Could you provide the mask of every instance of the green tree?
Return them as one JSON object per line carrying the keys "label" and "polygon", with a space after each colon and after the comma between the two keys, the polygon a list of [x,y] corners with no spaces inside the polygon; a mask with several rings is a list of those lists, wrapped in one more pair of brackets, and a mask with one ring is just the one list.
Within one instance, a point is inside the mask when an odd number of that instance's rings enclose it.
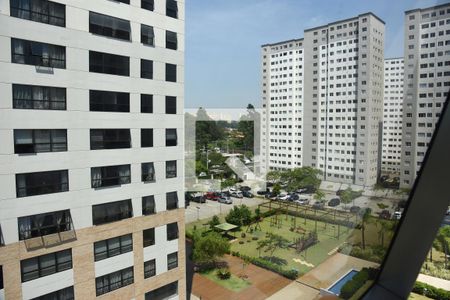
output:
{"label": "green tree", "polygon": [[280,180],[281,178],[281,172],[276,170],[271,170],[273,171],[269,171],[266,175],[266,179],[269,181],[275,182]]}
{"label": "green tree", "polygon": [[438,232],[434,244],[436,249],[444,253],[444,268],[447,269],[448,267],[448,259],[447,257],[449,252],[450,246],[449,239],[450,241],[450,225],[445,225],[447,226],[440,227]]}
{"label": "green tree", "polygon": [[240,227],[244,225],[249,225],[251,222],[251,212],[249,208],[245,205],[240,205],[242,206],[236,206],[231,209],[225,218],[226,222],[237,226]]}
{"label": "green tree", "polygon": [[318,201],[319,202],[323,202],[323,201],[325,197],[325,193],[323,191],[319,190],[317,190],[314,196],[314,199]]}
{"label": "green tree", "polygon": [[340,196],[341,201],[343,202],[345,206],[351,202],[352,201],[353,191],[349,186],[346,190],[344,190]]}
{"label": "green tree", "polygon": [[366,225],[370,223],[371,219],[371,209],[369,208],[367,208],[361,211],[361,235],[362,249],[365,250],[365,235]]}
{"label": "green tree", "polygon": [[216,263],[217,259],[223,256],[230,251],[230,246],[229,242],[218,233],[214,232],[211,232],[203,236],[199,234],[195,235],[194,234],[193,254],[193,260],[198,263]]}
{"label": "green tree", "polygon": [[280,235],[274,233],[268,232],[265,239],[258,242],[257,250],[265,249],[263,250],[270,253],[270,259],[271,261],[274,257],[274,252],[278,249],[282,249],[287,248],[289,244],[289,240]]}
{"label": "green tree", "polygon": [[281,181],[287,185],[286,190],[292,192],[297,190],[301,188],[309,187],[313,187],[317,189],[320,185],[321,181],[319,177],[322,173],[320,170],[310,167],[303,167],[301,168],[296,168],[284,171],[281,174]]}
{"label": "green tree", "polygon": [[275,195],[279,195],[281,191],[281,187],[279,183],[275,183],[273,187],[272,192]]}
{"label": "green tree", "polygon": [[216,215],[214,215],[210,221],[208,223],[211,230],[215,230],[215,226],[220,224],[220,220],[218,216]]}
{"label": "green tree", "polygon": [[224,180],[221,183],[221,189],[223,190],[229,187],[231,187],[235,185],[236,184],[236,180],[232,178],[228,178]]}
{"label": "green tree", "polygon": [[394,223],[388,220],[378,220],[377,223],[378,228],[379,226],[378,234],[381,246],[384,247],[385,235],[393,230],[395,225],[394,224]]}

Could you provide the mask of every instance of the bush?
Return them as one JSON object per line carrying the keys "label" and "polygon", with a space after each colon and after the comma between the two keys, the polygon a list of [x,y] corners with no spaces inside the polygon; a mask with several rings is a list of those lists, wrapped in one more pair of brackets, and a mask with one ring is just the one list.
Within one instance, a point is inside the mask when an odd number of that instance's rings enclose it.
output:
{"label": "bush", "polygon": [[252,240],[257,241],[258,239],[258,237],[257,236],[253,236],[252,239]]}
{"label": "bush", "polygon": [[226,280],[230,278],[231,276],[231,274],[228,268],[220,268],[219,270],[218,268],[216,275],[217,273],[218,278],[220,278],[222,280]]}
{"label": "bush", "polygon": [[246,233],[242,232],[241,234],[241,238],[245,238],[246,237]]}
{"label": "bush", "polygon": [[268,270],[272,271],[281,275],[289,279],[294,280],[298,278],[299,274],[298,270],[285,270],[281,267],[278,265],[266,260],[262,258],[259,258],[251,257],[241,254],[238,252],[232,252],[232,255],[239,257],[255,265]]}
{"label": "bush", "polygon": [[241,240],[240,239],[239,244],[244,244],[244,242],[245,241]]}
{"label": "bush", "polygon": [[445,300],[450,299],[450,291],[447,291],[443,289],[437,288],[433,286],[420,282],[416,282],[413,288],[412,292],[434,299],[439,300]]}
{"label": "bush", "polygon": [[339,296],[344,299],[350,299],[368,280],[372,280],[376,278],[377,270],[373,268],[364,268],[359,272],[349,281],[344,284],[341,289],[340,294]]}

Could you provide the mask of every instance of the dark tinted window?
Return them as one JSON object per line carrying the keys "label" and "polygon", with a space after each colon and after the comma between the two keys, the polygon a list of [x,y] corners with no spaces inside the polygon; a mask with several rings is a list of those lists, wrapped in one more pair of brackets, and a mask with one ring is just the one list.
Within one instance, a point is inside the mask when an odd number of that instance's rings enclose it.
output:
{"label": "dark tinted window", "polygon": [[153,129],[141,129],[141,147],[153,147]]}
{"label": "dark tinted window", "polygon": [[170,270],[178,267],[178,254],[179,253],[175,252],[167,255],[167,269]]}
{"label": "dark tinted window", "polygon": [[142,213],[143,215],[147,215],[154,214],[155,212],[155,199],[153,195],[148,196],[142,197]]}
{"label": "dark tinted window", "polygon": [[63,129],[14,129],[14,143],[15,153],[29,153],[50,152],[54,152],[67,151],[67,130]]}
{"label": "dark tinted window", "polygon": [[170,298],[178,294],[178,282],[176,281],[171,283],[154,290],[149,292],[145,294],[145,300],[161,300]]}
{"label": "dark tinted window", "polygon": [[145,44],[146,45],[154,46],[154,31],[152,26],[141,24],[141,43]]}
{"label": "dark tinted window", "polygon": [[133,247],[132,235],[130,234],[112,238],[106,240],[100,241],[94,243],[94,255],[95,261],[99,261],[107,258],[115,256],[132,251]]}
{"label": "dark tinted window", "polygon": [[117,221],[133,217],[133,213],[131,200],[123,200],[104,204],[94,205],[92,208],[93,225],[99,225],[103,224]]}
{"label": "dark tinted window", "polygon": [[66,51],[65,47],[61,46],[44,43],[25,40],[11,38],[11,48],[12,62],[14,63],[30,65],[66,69]]}
{"label": "dark tinted window", "polygon": [[178,207],[178,201],[177,192],[170,192],[166,193],[166,209],[168,210],[177,209]]}
{"label": "dark tinted window", "polygon": [[13,108],[18,109],[35,109],[58,110],[66,110],[66,89],[57,87],[39,86],[13,84]]}
{"label": "dark tinted window", "polygon": [[153,113],[153,95],[147,94],[141,94],[141,113]]}
{"label": "dark tinted window", "polygon": [[177,177],[177,161],[175,160],[171,161],[166,161],[166,178],[173,178]]}
{"label": "dark tinted window", "polygon": [[175,32],[170,31],[166,31],[166,48],[169,49],[177,50],[177,33]]}
{"label": "dark tinted window", "polygon": [[74,300],[74,291],[73,286],[72,286],[65,288],[39,297],[37,297],[30,300]]}
{"label": "dark tinted window", "polygon": [[1,291],[4,287],[3,278],[3,270],[1,265],[0,268],[0,289]]}
{"label": "dark tinted window", "polygon": [[149,60],[141,59],[141,78],[152,79],[153,79],[153,61]]}
{"label": "dark tinted window", "polygon": [[130,0],[113,0],[115,1],[127,4],[130,4]]}
{"label": "dark tinted window", "polygon": [[130,112],[129,105],[130,101],[130,97],[129,93],[117,92],[90,90],[90,111],[96,111],[119,112]]}
{"label": "dark tinted window", "polygon": [[177,2],[174,0],[166,0],[166,15],[173,18],[178,18],[178,9]]}
{"label": "dark tinted window", "polygon": [[144,278],[148,278],[156,275],[156,261],[157,260],[154,259],[144,262]]}
{"label": "dark tinted window", "polygon": [[150,229],[143,230],[143,243],[144,247],[147,247],[155,244],[155,230],[154,228],[150,228]]}
{"label": "dark tinted window", "polygon": [[90,142],[91,150],[106,149],[114,149],[131,148],[131,142],[130,129],[90,129]]}
{"label": "dark tinted window", "polygon": [[56,193],[60,192],[64,192],[69,190],[68,179],[68,170],[59,170],[57,171],[51,171],[30,173],[16,174],[16,187],[17,197],[24,197],[36,195]]}
{"label": "dark tinted window", "polygon": [[177,146],[177,130],[175,129],[166,129],[166,146]]}
{"label": "dark tinted window", "polygon": [[21,261],[21,276],[22,282],[26,282],[32,280],[73,268],[72,267],[72,258],[71,249],[67,249],[69,250],[65,250],[27,259]]}
{"label": "dark tinted window", "polygon": [[177,112],[176,97],[172,96],[166,96],[166,110],[165,108],[166,114],[176,114]]}
{"label": "dark tinted window", "polygon": [[18,220],[19,240],[24,240],[36,237],[41,237],[46,235],[69,231],[73,230],[71,215],[69,210],[65,210],[61,211],[51,212],[23,217],[19,217]]}
{"label": "dark tinted window", "polygon": [[142,163],[141,166],[141,174],[142,172],[141,178],[143,182],[154,182],[155,180],[155,171],[153,162],[149,162],[151,163]]}
{"label": "dark tinted window", "polygon": [[89,71],[92,72],[110,74],[114,75],[129,76],[129,57],[100,52],[90,51],[89,54]]}
{"label": "dark tinted window", "polygon": [[91,184],[92,188],[97,188],[101,187],[114,186],[123,184],[127,184],[131,182],[130,165],[119,165],[115,166],[95,167],[91,168],[91,180],[92,180]]}
{"label": "dark tinted window", "polygon": [[112,291],[128,285],[133,284],[134,280],[133,271],[133,266],[125,269],[118,271],[96,278],[96,295],[99,296]]}
{"label": "dark tinted window", "polygon": [[124,40],[130,40],[130,36],[131,30],[129,21],[105,15],[91,12],[89,14],[89,31],[92,33]]}
{"label": "dark tinted window", "polygon": [[154,10],[154,0],[141,0],[141,8],[152,11]]}
{"label": "dark tinted window", "polygon": [[167,240],[173,240],[178,238],[178,226],[176,222],[168,224],[167,225]]}
{"label": "dark tinted window", "polygon": [[48,24],[58,26],[65,27],[65,5],[45,0],[10,0],[10,10],[11,16],[29,20]]}
{"label": "dark tinted window", "polygon": [[171,82],[176,82],[177,80],[177,70],[176,72],[177,66],[174,64],[167,64],[166,62],[166,81]]}

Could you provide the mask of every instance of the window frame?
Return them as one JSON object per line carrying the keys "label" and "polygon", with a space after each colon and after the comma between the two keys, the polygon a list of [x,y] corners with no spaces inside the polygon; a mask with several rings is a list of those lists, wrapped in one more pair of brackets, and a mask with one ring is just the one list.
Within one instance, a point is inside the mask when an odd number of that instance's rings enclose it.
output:
{"label": "window frame", "polygon": [[[130,21],[123,19],[103,14],[97,12],[89,11],[89,32],[93,34],[110,38],[126,41],[131,41],[131,28]],[[94,18],[98,18],[97,22],[93,22]],[[102,25],[97,23],[103,23]],[[111,24],[105,24],[109,22]],[[107,25],[113,25],[108,27]]]}
{"label": "window frame", "polygon": [[[133,209],[131,199],[125,199],[127,200],[122,200],[94,205],[92,207],[92,222],[93,226],[98,226],[115,222],[131,218],[133,217]],[[115,206],[113,205],[117,205],[116,210],[119,211],[112,215],[108,215],[108,210],[112,210],[111,207]],[[96,213],[101,215],[99,211],[103,210],[104,217],[100,219],[100,216],[95,216]],[[122,203],[127,208],[126,210],[122,210]],[[97,208],[97,213],[96,211]]]}
{"label": "window frame", "polygon": [[166,49],[177,50],[178,50],[178,37],[177,32],[166,30],[166,46],[165,44]]}
{"label": "window frame", "polygon": [[[89,90],[89,111],[92,112],[122,112],[120,113],[130,112],[130,93],[124,92],[120,92],[97,90]],[[115,103],[106,103],[108,102],[117,102]]]}
{"label": "window frame", "polygon": [[144,279],[150,278],[151,277],[156,276],[156,259],[151,259],[149,260],[144,262]]}
{"label": "window frame", "polygon": [[[69,179],[68,170],[53,170],[49,171],[35,172],[25,173],[21,173],[15,174],[16,180],[16,197],[19,198],[33,196],[49,194],[65,192],[69,191]],[[43,175],[52,177],[59,174],[59,182],[55,183],[42,185],[43,184],[38,184],[31,186],[27,186],[27,181],[34,181],[37,179],[44,180]],[[20,177],[24,177],[25,186],[20,187]],[[28,189],[37,189],[37,192],[29,192]],[[44,189],[51,188],[53,187],[53,190],[49,191]],[[47,180],[52,181],[48,179],[55,179],[53,178],[47,178]],[[20,192],[25,189],[24,193]],[[58,190],[55,188],[59,186]],[[30,176],[30,178],[27,177]]]}
{"label": "window frame", "polygon": [[173,18],[178,19],[178,5],[177,1],[173,0],[166,0],[166,16]]}
{"label": "window frame", "polygon": [[[90,129],[90,150],[99,150],[120,149],[127,149],[131,148],[131,136],[130,129],[111,129]],[[102,133],[97,135],[103,139],[101,141],[97,141],[93,140],[93,136],[95,136],[95,133]]]}
{"label": "window frame", "polygon": [[[166,224],[166,229],[167,237],[166,235],[167,241],[170,241],[175,240],[179,238],[179,229],[178,224],[177,222],[174,222]],[[174,228],[171,228],[172,227]]]}
{"label": "window frame", "polygon": [[[141,94],[141,113],[153,113],[153,95],[151,94]],[[144,102],[149,102],[147,103]]]}
{"label": "window frame", "polygon": [[[27,0],[10,0],[10,16],[22,19],[46,24],[61,27],[66,27],[66,6],[63,4],[51,1],[43,0],[38,1],[45,5],[40,7],[47,11],[41,12],[33,11],[31,6],[28,10],[20,7],[13,6],[13,2],[28,2],[29,7],[33,1]],[[52,12],[56,11],[55,7],[63,11],[63,16],[53,15]],[[50,6],[53,6],[53,9],[50,9]],[[28,14],[28,17],[25,16]]]}
{"label": "window frame", "polygon": [[[19,217],[17,222],[18,226],[19,240],[25,240],[34,238],[41,237],[52,234],[57,233],[65,232],[74,230],[72,222],[71,214],[69,209],[63,210],[44,213]],[[40,219],[44,219],[43,223],[47,222],[53,218],[53,224],[41,226],[38,221]],[[60,222],[58,222],[57,214],[60,214]]]}
{"label": "window frame", "polygon": [[[120,186],[124,184],[131,184],[131,164],[125,164],[123,165],[104,166],[96,167],[91,167],[91,188],[97,189],[99,188],[103,188],[115,186]],[[128,166],[128,175],[120,175],[121,169],[126,169]],[[99,178],[95,178],[94,173],[98,170],[96,169],[100,169],[100,173],[101,177]],[[115,173],[114,176],[106,175],[106,178],[104,175],[108,172]],[[97,183],[100,181],[100,184]]]}
{"label": "window frame", "polygon": [[[15,38],[11,38],[11,62],[13,63],[33,66],[40,67],[44,67],[62,69],[66,69],[66,47],[58,45],[34,41],[22,39]],[[15,48],[15,43],[22,43],[23,53],[18,53],[14,52],[16,47]],[[47,52],[53,54],[53,58],[52,56],[45,57],[42,49],[47,48]],[[55,58],[54,56],[60,50],[60,55],[62,54],[63,58]],[[22,57],[20,59],[16,57]]]}
{"label": "window frame", "polygon": [[[133,266],[127,268],[107,274],[95,278],[95,282],[96,294],[97,297],[108,293],[126,286],[134,283],[134,273]],[[120,282],[112,282],[111,278],[120,273]],[[124,277],[127,273],[132,275],[129,279]],[[100,281],[103,281],[102,287],[99,288]]]}
{"label": "window frame", "polygon": [[177,160],[171,160],[165,162],[166,175],[166,179],[175,178],[177,177]]}
{"label": "window frame", "polygon": [[140,42],[145,45],[154,47],[155,45],[155,40],[154,27],[149,25],[143,24],[141,24],[141,37]]}
{"label": "window frame", "polygon": [[102,52],[95,51],[89,50],[89,72],[94,73],[107,74],[112,75],[130,77],[130,57],[114,54]]}
{"label": "window frame", "polygon": [[[141,148],[149,148],[154,147],[154,132],[153,128],[141,128]],[[149,139],[151,140],[146,140]]]}
{"label": "window frame", "polygon": [[[22,260],[20,262],[21,281],[22,283],[30,281],[55,274],[64,271],[72,269],[73,265],[72,251],[71,248],[67,249],[42,255]],[[36,269],[32,271],[24,272],[24,269],[26,262],[36,261]],[[59,262],[59,255],[65,254],[69,253],[70,260],[68,261]],[[49,259],[50,257],[53,261],[53,264],[51,266],[43,267],[42,265],[44,259]],[[36,273],[37,272],[36,276],[29,278],[25,278],[28,274],[32,273]],[[48,273],[48,269],[53,268],[55,269],[52,272]]]}
{"label": "window frame", "polygon": [[[13,109],[25,109],[48,110],[66,110],[67,100],[67,95],[66,88],[47,86],[32,85],[20,84],[12,84],[12,91]],[[16,98],[20,94],[25,94],[23,90],[29,90],[28,93],[31,97],[26,99],[27,98]],[[40,94],[47,97],[47,99],[37,99],[33,98],[36,94]],[[63,101],[56,100],[58,95],[57,94],[63,95]],[[36,91],[40,89],[42,91]],[[21,92],[20,89],[23,89]],[[19,107],[24,106],[26,107]]]}
{"label": "window frame", "polygon": [[[132,233],[128,234],[99,241],[94,242],[94,260],[95,262],[110,258],[116,256],[133,251],[133,242]],[[97,252],[96,249],[97,245],[99,248],[101,243],[104,243],[106,250],[101,252]],[[112,248],[110,244],[116,239],[118,239],[119,248]],[[131,241],[131,244],[125,244],[124,241]],[[119,252],[114,252],[117,251]]]}
{"label": "window frame", "polygon": [[177,191],[173,191],[171,192],[167,192],[166,195],[166,210],[174,210],[179,208],[179,204],[178,193]]}
{"label": "window frame", "polygon": [[177,114],[177,97],[175,96],[166,96],[165,99],[165,114]]}
{"label": "window frame", "polygon": [[[177,129],[175,128],[166,128],[166,141],[165,146],[167,147],[171,147],[178,146],[178,140]],[[168,138],[172,136],[175,136],[175,139],[170,139]],[[174,135],[173,133],[174,131]]]}
{"label": "window frame", "polygon": [[[154,166],[154,162],[143,162],[145,163],[141,163],[141,181],[145,183],[149,183],[156,182],[156,172]],[[148,172],[144,172],[144,168],[148,165]],[[153,170],[153,174],[151,177],[151,170]]]}
{"label": "window frame", "polygon": [[[141,59],[141,72],[140,77],[144,79],[149,79],[153,80],[153,60]],[[148,68],[150,69],[147,69]]]}
{"label": "window frame", "polygon": [[165,66],[165,81],[167,82],[171,82],[176,83],[177,81],[177,65],[175,64],[166,63]]}
{"label": "window frame", "polygon": [[[14,153],[17,154],[43,153],[50,152],[65,152],[68,150],[67,135],[67,129],[14,129],[13,133],[14,135]],[[29,132],[31,135],[31,143],[17,143],[17,135],[22,132]],[[48,142],[36,142],[36,131],[47,131],[49,139]],[[65,134],[60,136],[64,136],[65,140],[64,142],[55,142],[54,139],[57,132]],[[37,145],[48,145],[49,151],[45,151],[37,149]],[[61,148],[54,149],[55,145],[60,145]],[[22,146],[24,150],[19,150]]]}
{"label": "window frame", "polygon": [[[65,300],[74,300],[74,288],[75,287],[71,286],[43,295],[29,300],[46,300],[50,299]],[[67,294],[69,293],[70,295]]]}
{"label": "window frame", "polygon": [[[155,196],[153,195],[148,195],[150,196],[146,196],[142,197],[142,215],[147,216],[147,215],[151,215],[156,213],[156,207]],[[151,205],[147,205],[146,202],[153,202],[153,209],[151,209]]]}
{"label": "window frame", "polygon": [[[155,233],[155,228],[153,227],[154,228],[149,228],[142,231],[143,241],[143,246],[144,248],[152,246],[154,246],[156,242]],[[146,238],[147,236],[147,240]]]}
{"label": "window frame", "polygon": [[146,10],[153,11],[154,11],[154,0],[141,0],[141,8]]}
{"label": "window frame", "polygon": [[[178,251],[175,252],[167,254],[167,269],[168,271],[173,269],[178,268]],[[175,257],[175,259],[174,261],[169,261],[172,259],[173,260],[173,257]]]}

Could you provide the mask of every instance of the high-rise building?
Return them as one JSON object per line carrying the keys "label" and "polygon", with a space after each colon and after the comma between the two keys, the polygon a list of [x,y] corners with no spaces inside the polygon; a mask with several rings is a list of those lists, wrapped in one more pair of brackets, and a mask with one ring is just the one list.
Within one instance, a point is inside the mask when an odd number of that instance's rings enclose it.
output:
{"label": "high-rise building", "polygon": [[403,58],[391,58],[389,59],[385,59],[384,66],[384,91],[383,114],[382,150],[381,165],[381,172],[387,174],[399,175],[400,171],[402,129],[403,107],[403,85],[404,69]]}
{"label": "high-rise building", "polygon": [[403,117],[402,147],[400,187],[411,187],[419,171],[444,103],[450,88],[450,3],[442,5],[420,9],[416,9],[405,12],[404,71],[404,94]]}
{"label": "high-rise building", "polygon": [[0,180],[0,225],[1,229],[0,266],[3,281],[0,287],[0,299],[94,299],[101,296],[106,299],[152,299],[157,298],[186,299],[185,277],[183,165],[184,37],[184,0],[50,1],[9,0],[0,2]]}
{"label": "high-rise building", "polygon": [[[288,42],[263,46],[263,104],[266,120],[262,122],[266,133],[261,146],[267,148],[261,150],[267,169],[290,168],[302,166],[311,166],[321,170],[325,180],[363,185],[372,185],[376,183],[379,170],[379,144],[381,128],[383,93],[384,30],[384,22],[372,13],[366,13],[356,17],[305,30],[304,39]],[[295,55],[303,59],[297,61]]]}
{"label": "high-rise building", "polygon": [[263,112],[261,134],[262,134],[261,145],[261,164],[263,172],[267,172],[268,168],[281,170],[302,166],[302,128],[303,106],[303,39],[282,42],[274,44],[262,45],[262,88]]}

